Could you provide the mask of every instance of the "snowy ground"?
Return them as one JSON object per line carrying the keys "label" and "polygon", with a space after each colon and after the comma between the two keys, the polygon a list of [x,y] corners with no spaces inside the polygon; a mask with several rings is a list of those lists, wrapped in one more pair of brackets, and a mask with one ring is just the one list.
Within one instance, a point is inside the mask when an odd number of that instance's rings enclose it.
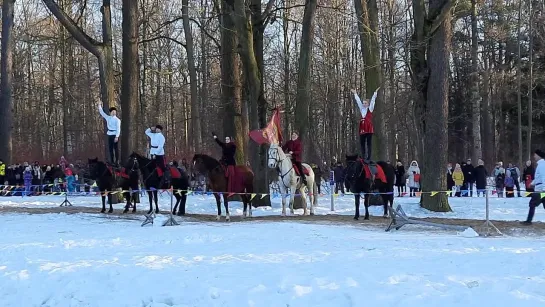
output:
{"label": "snowy ground", "polygon": [[210,223],[185,222],[176,227],[140,227],[140,221],[113,219],[87,214],[72,215],[60,214],[25,215],[4,214],[0,229],[0,306],[98,306],[102,307],[215,306],[402,306],[406,307],[441,306],[541,306],[545,304],[545,240],[521,238],[466,238],[450,234],[371,231],[356,227],[316,225],[286,222]]}
{"label": "snowy ground", "polygon": [[[421,208],[418,203],[419,198],[401,197],[395,197],[395,204],[401,204],[407,215],[414,217],[435,217],[459,219],[485,219],[485,198],[470,197],[450,198],[450,202],[453,212],[445,213],[430,212]],[[491,220],[526,220],[529,197],[515,198],[505,198],[489,197]],[[8,207],[12,206],[34,208],[54,207],[59,206],[64,199],[63,196],[49,196],[15,197],[0,197],[0,207]],[[187,212],[198,214],[216,214],[215,198],[210,195],[189,195],[187,202]],[[354,215],[354,199],[352,195],[334,197],[335,207],[334,214],[347,215]],[[101,207],[100,196],[70,196],[69,200],[75,206]],[[281,215],[281,198],[272,198],[273,206],[254,209],[254,215],[258,216],[267,215]],[[331,214],[330,207],[330,196],[326,195],[319,197],[319,205],[316,209],[316,214]],[[160,194],[160,210],[170,210],[170,197],[167,191]],[[230,204],[231,216],[242,214],[242,203],[234,202]],[[147,212],[148,206],[147,196],[141,198],[142,203],[138,204],[138,210]],[[545,221],[545,212],[538,208],[534,221]],[[382,216],[382,207],[370,207],[370,215]],[[123,204],[116,204],[113,209],[123,209]],[[302,214],[302,210],[296,210],[296,214]]]}
{"label": "snowy ground", "polygon": [[[25,214],[3,213],[0,225],[0,306],[79,306],[122,307],[207,306],[334,306],[401,306],[405,307],[442,306],[545,306],[545,239],[532,237],[468,238],[453,233],[437,232],[432,229],[386,233],[382,229],[289,222],[252,221],[244,223],[206,223],[185,217],[178,227],[159,227],[167,215],[158,215],[155,226],[141,227],[141,215],[128,215],[125,219],[99,214]],[[395,198],[410,216],[484,219],[485,198],[452,198],[450,202],[454,212],[441,214],[428,212],[418,207],[418,198]],[[492,220],[522,220],[526,217],[529,198],[492,198],[490,200]],[[57,207],[65,198],[60,196],[40,196],[36,197],[0,197],[0,207],[21,207],[36,208]],[[187,205],[188,213],[215,214],[215,202],[213,196],[189,195]],[[335,197],[336,214],[353,215],[353,196]],[[100,207],[100,198],[96,196],[68,197],[74,206]],[[280,215],[280,199],[275,198],[272,208],[254,208],[254,216]],[[318,215],[330,214],[330,197],[325,195],[319,199]],[[170,197],[164,192],[160,201],[162,210],[169,210]],[[242,215],[241,203],[231,203],[231,215]],[[372,207],[371,215],[382,216],[382,207]],[[539,209],[535,220],[545,221],[545,213]],[[147,197],[143,205],[139,203],[139,211],[148,210]],[[120,211],[124,205],[118,204],[114,208]]]}

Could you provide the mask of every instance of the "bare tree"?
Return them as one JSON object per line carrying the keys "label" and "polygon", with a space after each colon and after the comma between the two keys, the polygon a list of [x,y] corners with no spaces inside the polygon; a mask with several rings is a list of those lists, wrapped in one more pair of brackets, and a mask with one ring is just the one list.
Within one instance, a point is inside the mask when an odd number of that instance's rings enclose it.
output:
{"label": "bare tree", "polygon": [[0,149],[3,153],[5,163],[11,163],[12,157],[13,101],[12,91],[13,87],[13,37],[14,15],[15,0],[4,0],[2,6],[2,32],[1,45],[0,72],[1,76],[0,87]]}

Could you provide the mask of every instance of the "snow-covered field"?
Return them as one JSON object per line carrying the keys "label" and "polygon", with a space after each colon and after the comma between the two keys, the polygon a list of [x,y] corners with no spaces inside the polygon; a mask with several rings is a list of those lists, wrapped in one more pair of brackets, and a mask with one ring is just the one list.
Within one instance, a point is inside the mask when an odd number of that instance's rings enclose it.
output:
{"label": "snow-covered field", "polygon": [[[430,212],[421,208],[418,203],[419,198],[401,197],[395,197],[395,205],[401,204],[407,215],[414,217],[435,217],[459,219],[485,219],[485,198],[470,197],[450,198],[450,202],[453,212],[445,213]],[[525,220],[528,212],[528,197],[514,198],[505,198],[489,197],[490,209],[490,220]],[[35,208],[56,207],[64,201],[64,196],[33,196],[31,197],[0,197],[0,207],[10,207],[8,206]],[[189,195],[187,202],[187,212],[198,214],[216,214],[215,198],[210,195]],[[334,196],[335,208],[334,214],[347,215],[354,215],[354,195]],[[69,200],[74,206],[101,207],[100,196],[70,196]],[[254,216],[271,215],[281,215],[281,201],[278,197],[272,199],[273,207],[254,209]],[[330,205],[330,195],[320,196],[316,214],[331,214]],[[160,209],[166,211],[170,210],[170,197],[167,191],[160,194]],[[234,201],[230,206],[231,215],[242,215],[242,204]],[[147,195],[141,198],[142,203],[138,204],[138,211],[148,211],[148,204]],[[545,212],[538,208],[534,221],[545,221]],[[382,207],[375,206],[370,208],[371,215],[382,216]],[[125,205],[117,204],[113,208],[121,210]],[[302,214],[302,210],[296,210],[296,214]]]}
{"label": "snow-covered field", "polygon": [[[0,306],[98,306],[102,307],[225,306],[332,306],[336,307],[353,306],[431,306],[515,306],[520,307],[545,305],[545,239],[517,237],[487,238],[470,238],[434,230],[386,233],[381,229],[288,222],[204,223],[185,217],[178,227],[159,227],[165,215],[158,216],[155,226],[141,227],[140,215],[125,219],[99,214],[25,214],[3,213],[0,225]],[[446,214],[429,213],[419,209],[416,198],[396,198],[411,216],[436,216],[458,218],[484,218],[484,198],[453,198],[451,204],[455,212]],[[491,198],[491,218],[502,220],[522,220],[526,216],[528,198],[503,199]],[[64,198],[55,196],[34,197],[0,197],[0,207],[56,207]],[[190,195],[188,201],[188,213],[215,213],[215,203],[211,196]],[[353,214],[353,197],[336,197],[336,214]],[[70,197],[73,206],[100,206],[98,197]],[[273,209],[254,209],[254,215],[280,215],[279,199],[273,199]],[[321,197],[317,214],[329,214],[329,197]],[[241,203],[232,203],[232,215],[241,214]],[[170,197],[163,193],[161,208],[168,209]],[[538,220],[545,220],[542,209],[535,214]],[[381,215],[381,208],[372,208],[372,214]],[[148,209],[146,201],[139,208]],[[121,210],[121,203],[114,208]]]}

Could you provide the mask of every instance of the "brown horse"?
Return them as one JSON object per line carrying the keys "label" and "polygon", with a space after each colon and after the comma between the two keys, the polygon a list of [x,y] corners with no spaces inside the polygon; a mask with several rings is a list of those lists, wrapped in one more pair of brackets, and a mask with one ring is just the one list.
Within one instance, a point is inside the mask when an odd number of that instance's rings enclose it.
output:
{"label": "brown horse", "polygon": [[[230,220],[228,205],[228,197],[232,194],[240,194],[244,206],[243,217],[252,216],[251,193],[253,193],[253,179],[254,175],[252,171],[249,167],[240,165],[235,167],[235,173],[236,177],[233,191],[228,191],[228,180],[226,177],[225,167],[217,160],[207,155],[201,154],[196,154],[193,158],[193,163],[194,171],[207,177],[208,178],[207,189],[213,192],[216,199],[218,214],[216,219],[220,220],[222,214],[221,209],[221,202],[220,197],[222,194],[226,213],[226,221]],[[247,212],[249,207],[249,214]]]}

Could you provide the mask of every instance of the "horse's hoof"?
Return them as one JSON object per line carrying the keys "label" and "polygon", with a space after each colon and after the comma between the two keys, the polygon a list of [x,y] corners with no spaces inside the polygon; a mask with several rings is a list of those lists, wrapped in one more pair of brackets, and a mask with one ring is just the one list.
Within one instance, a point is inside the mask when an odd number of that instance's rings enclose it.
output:
{"label": "horse's hoof", "polygon": [[103,209],[99,212],[104,213],[107,211],[104,209]]}
{"label": "horse's hoof", "polygon": [[126,208],[123,212],[124,215],[126,213],[130,210],[127,209]]}
{"label": "horse's hoof", "polygon": [[286,216],[286,212],[282,212],[281,216],[282,215],[284,218]]}
{"label": "horse's hoof", "polygon": [[225,222],[230,222],[230,217],[227,216],[225,220],[227,221]]}
{"label": "horse's hoof", "polygon": [[132,213],[136,213],[136,209],[134,209],[133,208]]}
{"label": "horse's hoof", "polygon": [[364,219],[365,220],[369,220],[369,217],[366,216]]}
{"label": "horse's hoof", "polygon": [[113,213],[113,209],[109,209],[108,212],[109,213]]}
{"label": "horse's hoof", "polygon": [[177,213],[178,216],[181,216],[186,215],[184,213],[180,212]]}
{"label": "horse's hoof", "polygon": [[303,216],[305,216],[309,214],[307,213],[309,212],[305,211],[303,212]]}
{"label": "horse's hoof", "polygon": [[147,213],[147,215],[150,215],[153,211],[154,210],[149,210]]}
{"label": "horse's hoof", "polygon": [[352,219],[356,220],[359,220],[359,217],[356,216]]}
{"label": "horse's hoof", "polygon": [[157,208],[155,211],[156,214],[159,214],[160,212],[159,208],[158,210]]}
{"label": "horse's hoof", "polygon": [[216,221],[219,221],[221,217],[219,214],[217,217],[216,215]]}
{"label": "horse's hoof", "polygon": [[388,214],[384,214],[383,217],[384,219],[385,217],[385,219],[389,217]]}
{"label": "horse's hoof", "polygon": [[313,216],[316,214],[314,212],[310,212],[310,215]]}

